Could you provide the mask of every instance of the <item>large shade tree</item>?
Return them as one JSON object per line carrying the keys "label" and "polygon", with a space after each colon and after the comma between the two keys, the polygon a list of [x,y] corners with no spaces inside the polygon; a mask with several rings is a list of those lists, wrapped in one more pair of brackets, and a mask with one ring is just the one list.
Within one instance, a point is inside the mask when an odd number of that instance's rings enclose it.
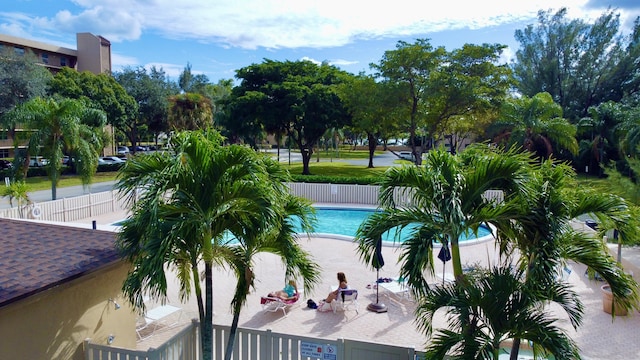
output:
{"label": "large shade tree", "polygon": [[28,154],[32,156],[41,155],[47,160],[45,168],[51,181],[52,200],[56,199],[56,192],[61,173],[63,156],[68,153],[75,161],[76,171],[80,176],[83,184],[89,184],[97,169],[98,156],[103,146],[102,137],[102,129],[106,124],[106,117],[103,111],[86,106],[83,101],[72,99],[65,99],[57,100],[53,98],[46,99],[37,97],[13,109],[7,116],[24,125],[29,134],[28,143]]}
{"label": "large shade tree", "polygon": [[397,116],[400,111],[399,106],[401,103],[398,91],[398,87],[388,82],[378,82],[371,76],[360,74],[360,75],[341,85],[339,89],[340,96],[351,115],[352,121],[350,128],[356,132],[364,132],[367,137],[369,153],[369,169],[374,167],[373,160],[374,154],[378,144],[378,139],[387,137],[396,131],[397,127]]}
{"label": "large shade tree", "polygon": [[[268,251],[280,255],[285,263],[287,275],[303,275],[306,287],[310,287],[316,279],[315,268],[307,253],[301,250],[291,235],[290,219],[300,217],[305,225],[310,221],[308,204],[291,198],[281,182],[288,177],[276,163],[246,147],[238,145],[222,146],[223,138],[216,132],[210,130],[203,132],[189,132],[179,133],[171,137],[171,154],[152,153],[140,156],[128,161],[121,171],[116,187],[131,200],[132,216],[124,222],[117,244],[125,256],[133,265],[122,288],[130,302],[143,312],[145,293],[157,298],[165,298],[167,289],[166,268],[178,273],[181,299],[196,296],[201,327],[200,336],[204,360],[212,358],[213,266],[227,264],[238,276],[238,283],[232,305],[234,313],[238,315],[249,288],[253,284],[252,259],[257,252]],[[233,236],[240,244],[234,246]]]}
{"label": "large shade tree", "polygon": [[[350,117],[338,94],[337,86],[350,78],[349,74],[325,63],[318,65],[310,61],[281,61],[265,60],[260,64],[256,64],[237,70],[236,76],[241,82],[233,90],[225,118],[227,123],[242,121],[253,122],[253,134],[258,129],[272,133],[284,133],[295,143],[302,153],[303,171],[304,176],[310,174],[309,163],[316,145],[327,129],[343,127],[350,122]],[[252,109],[247,113],[246,108]]]}
{"label": "large shade tree", "polygon": [[418,133],[427,125],[425,115],[427,107],[425,99],[434,73],[438,70],[446,55],[446,50],[442,47],[434,48],[427,39],[417,39],[413,44],[403,41],[398,42],[395,50],[387,50],[378,64],[371,64],[372,69],[377,72],[376,76],[399,86],[402,93],[400,103],[404,108],[398,119],[401,123],[404,130],[408,132],[414,157],[420,164],[422,149],[418,149],[416,141]]}
{"label": "large shade tree", "polygon": [[640,53],[640,24],[636,18],[633,31],[625,36],[621,36],[619,14],[610,9],[606,11],[591,24],[583,19],[571,19],[567,17],[567,9],[563,8],[555,12],[541,10],[538,14],[538,22],[515,32],[515,38],[520,44],[513,67],[514,73],[517,80],[517,90],[524,95],[531,97],[540,92],[548,92],[562,108],[566,118],[573,122],[586,116],[589,108],[610,100],[619,101],[627,94],[637,93],[640,88],[640,78],[637,71],[637,60]]}
{"label": "large shade tree", "polygon": [[134,147],[147,132],[152,132],[156,141],[160,133],[168,131],[169,127],[167,120],[169,104],[168,99],[179,92],[178,86],[167,77],[163,69],[152,66],[148,72],[144,67],[134,68],[127,68],[113,74],[115,79],[136,102],[132,107],[134,114],[126,121],[117,126]]}
{"label": "large shade tree", "polygon": [[24,168],[25,170],[28,164],[19,164],[20,156],[17,157],[19,146],[24,145],[24,137],[16,136],[22,132],[15,131],[23,125],[15,123],[15,119],[3,116],[8,112],[18,105],[37,97],[45,96],[48,84],[52,77],[51,73],[45,68],[38,63],[38,58],[32,52],[28,51],[23,54],[19,54],[11,47],[5,46],[0,49],[0,127],[3,131],[7,131],[7,138],[13,139],[14,155],[14,169]]}
{"label": "large shade tree", "polygon": [[84,102],[87,106],[101,110],[105,113],[107,119],[107,123],[117,129],[121,129],[134,119],[138,108],[133,97],[109,74],[97,74],[87,71],[79,72],[74,69],[67,67],[63,67],[48,84],[48,94],[55,96],[60,96],[79,100]]}

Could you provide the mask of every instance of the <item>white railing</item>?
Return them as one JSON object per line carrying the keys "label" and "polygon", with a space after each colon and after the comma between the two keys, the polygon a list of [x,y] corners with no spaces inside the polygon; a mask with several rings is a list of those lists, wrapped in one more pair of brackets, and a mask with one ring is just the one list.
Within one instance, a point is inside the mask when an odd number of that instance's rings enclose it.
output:
{"label": "white railing", "polygon": [[[233,355],[234,360],[317,360],[321,359],[350,360],[415,360],[423,358],[424,353],[416,352],[414,348],[390,345],[346,339],[331,340],[280,333],[275,333],[269,330],[238,328],[234,344]],[[196,360],[200,358],[198,330],[198,322],[194,320],[191,325],[181,331],[157,349],[150,349],[146,351],[126,349],[91,343],[88,339],[84,344],[85,360],[119,359],[136,360]],[[230,326],[213,325],[213,359],[223,359],[230,330]]]}
{"label": "white railing", "polygon": [[198,330],[199,326],[197,321],[193,321],[191,324],[177,333],[159,347],[146,350],[134,350],[92,343],[90,339],[84,340],[84,360],[104,360],[108,359],[135,360],[196,360],[200,359]]}
{"label": "white railing", "polygon": [[0,210],[0,217],[11,218],[17,218],[36,219],[46,221],[67,222],[74,221],[117,211],[124,209],[124,205],[123,201],[119,200],[115,191],[107,191],[105,192],[95,193],[33,204],[25,206],[20,209],[17,207]]}
{"label": "white railing", "polygon": [[[22,216],[18,207],[0,210],[0,217],[37,219],[47,221],[69,222],[92,217],[125,209],[124,200],[120,200],[116,191],[109,191],[33,204],[22,208]],[[287,183],[292,194],[308,199],[315,203],[357,204],[374,205],[378,204],[379,186],[371,185],[333,184],[311,183]],[[397,189],[394,196],[394,200],[398,206],[410,204],[410,195],[403,189]],[[503,196],[501,191],[490,190],[485,193],[485,198],[491,198],[502,202]]]}

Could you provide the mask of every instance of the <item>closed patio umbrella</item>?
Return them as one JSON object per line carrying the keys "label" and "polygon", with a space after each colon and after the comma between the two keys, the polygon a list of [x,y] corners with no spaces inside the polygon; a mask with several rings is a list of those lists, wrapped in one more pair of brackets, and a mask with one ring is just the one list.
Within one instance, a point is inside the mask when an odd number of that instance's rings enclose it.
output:
{"label": "closed patio umbrella", "polygon": [[443,284],[444,286],[445,278],[445,263],[451,259],[451,255],[448,246],[448,244],[443,244],[437,257],[443,262]]}
{"label": "closed patio umbrella", "polygon": [[[376,268],[377,272],[376,279],[379,279],[379,271],[384,265],[384,260],[382,254],[382,237],[378,237],[376,244],[375,253],[372,264]],[[376,282],[376,303],[371,303],[366,307],[370,311],[380,313],[387,312],[387,308],[385,304],[379,302],[379,286]]]}

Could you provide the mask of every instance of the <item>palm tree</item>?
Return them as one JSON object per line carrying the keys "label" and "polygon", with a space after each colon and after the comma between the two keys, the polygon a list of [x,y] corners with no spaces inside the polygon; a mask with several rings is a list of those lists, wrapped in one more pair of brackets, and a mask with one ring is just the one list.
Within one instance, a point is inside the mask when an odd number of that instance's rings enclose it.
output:
{"label": "palm tree", "polygon": [[[517,252],[520,268],[525,270],[524,274],[525,280],[531,290],[537,292],[539,300],[554,300],[554,294],[547,291],[558,285],[558,274],[564,262],[570,260],[584,264],[600,274],[609,282],[619,303],[628,309],[637,307],[637,285],[631,276],[625,274],[608,252],[606,247],[599,238],[583,232],[574,230],[571,225],[571,220],[587,214],[599,218],[601,229],[618,229],[622,237],[628,240],[637,239],[637,224],[630,208],[622,198],[599,191],[577,186],[573,169],[566,165],[547,160],[538,166],[534,166],[522,192],[513,201],[519,205],[511,207],[516,211],[511,214],[512,221],[498,223],[497,236],[502,255],[509,256]],[[513,344],[512,359],[516,358],[520,340],[516,337]],[[573,327],[577,327],[580,323],[572,322]]]}
{"label": "palm tree", "polygon": [[[502,188],[507,196],[518,189],[523,173],[531,160],[530,156],[513,150],[505,152],[479,145],[467,149],[459,157],[443,150],[436,150],[429,152],[423,167],[410,166],[390,169],[383,176],[379,198],[381,210],[365,220],[357,231],[358,253],[365,262],[370,263],[374,258],[376,240],[386,232],[395,228],[404,229],[414,227],[409,236],[401,245],[401,274],[418,293],[425,292],[429,288],[422,271],[427,270],[433,273],[433,244],[437,241],[447,247],[450,243],[454,274],[459,281],[463,277],[458,238],[469,228],[476,229],[483,223],[498,222],[506,220],[501,212],[510,209],[506,207],[496,207],[493,201],[483,197],[486,190]],[[397,205],[395,200],[398,194],[409,196],[409,203]]]}
{"label": "palm tree", "polygon": [[[625,116],[621,106],[614,102],[610,101],[588,109],[589,116],[581,119],[578,123],[578,129],[587,139],[581,140],[581,157],[588,161],[588,164],[592,164],[592,160],[595,161],[595,165],[600,168],[600,175],[609,162],[619,160],[619,136],[618,132],[624,121]],[[631,125],[630,129],[636,128]]]}
{"label": "palm tree", "polygon": [[23,211],[26,206],[31,203],[28,194],[29,188],[27,184],[23,181],[13,181],[10,185],[0,188],[0,196],[9,198],[10,206],[13,207],[13,200],[16,200],[20,217],[24,218]]}
{"label": "palm tree", "polygon": [[75,158],[76,170],[80,176],[83,184],[89,184],[96,171],[99,152],[102,147],[101,131],[106,123],[106,116],[102,111],[86,107],[83,102],[73,99],[66,99],[58,100],[51,98],[46,99],[38,97],[16,107],[7,115],[18,122],[23,124],[29,132],[28,155],[36,155],[41,154],[48,160],[45,167],[51,181],[52,199],[56,200],[56,188],[60,178],[63,156],[67,153]]}
{"label": "palm tree", "polygon": [[[266,160],[249,148],[237,145],[221,147],[223,138],[213,130],[202,132],[189,132],[179,133],[171,139],[172,155],[155,153],[143,155],[131,160],[121,169],[116,187],[126,195],[133,206],[131,217],[125,222],[117,242],[125,258],[132,262],[133,266],[123,286],[124,293],[137,308],[144,312],[143,293],[158,298],[165,298],[167,289],[165,268],[173,268],[179,274],[181,299],[187,299],[194,290],[197,301],[201,330],[201,343],[204,359],[212,358],[213,265],[229,264],[239,276],[237,291],[233,305],[236,311],[246,298],[247,288],[252,283],[251,258],[257,251],[272,251],[286,258],[287,272],[295,274],[298,270],[305,278],[305,285],[310,286],[316,278],[308,271],[314,267],[292,241],[275,244],[272,237],[260,235],[262,231],[280,232],[284,240],[289,230],[282,221],[297,213],[285,211],[286,191],[280,182],[286,175],[275,162]],[[229,234],[235,235],[239,242],[237,246],[230,241]],[[203,267],[204,279],[200,275]],[[201,284],[204,280],[204,294]]]}
{"label": "palm tree", "polygon": [[280,193],[279,197],[273,199],[272,207],[277,208],[278,214],[271,225],[265,229],[248,229],[252,232],[247,232],[242,228],[232,230],[233,235],[240,241],[237,246],[232,247],[229,261],[238,281],[231,305],[234,314],[225,355],[226,360],[231,360],[241,308],[246,302],[247,296],[254,283],[253,259],[258,253],[265,252],[279,255],[285,264],[285,277],[291,279],[303,277],[305,290],[312,288],[319,280],[320,271],[318,265],[311,261],[311,256],[298,245],[295,236],[296,230],[295,219],[299,220],[302,228],[307,232],[312,230],[311,216],[313,211],[307,202],[293,196]]}
{"label": "palm tree", "polygon": [[[446,354],[450,359],[498,359],[502,342],[512,338],[525,338],[533,342],[535,353],[544,355],[553,354],[556,359],[580,359],[577,346],[562,329],[554,325],[556,321],[548,310],[548,302],[537,295],[536,290],[524,281],[522,271],[512,269],[505,265],[472,275],[472,281],[434,287],[422,300],[416,311],[418,326],[433,341],[427,346],[426,359],[444,359]],[[561,305],[572,322],[580,323],[582,316],[582,306],[575,293],[564,284],[556,283],[547,289],[547,293],[553,294],[552,301]],[[438,329],[434,334],[432,323],[435,313],[441,309],[445,309],[449,318],[449,329]]]}
{"label": "palm tree", "polygon": [[545,92],[537,94],[531,98],[525,96],[507,101],[503,106],[500,119],[492,125],[488,132],[494,134],[494,141],[498,143],[505,143],[509,146],[516,145],[536,154],[545,159],[549,158],[557,150],[565,149],[574,155],[578,150],[578,144],[576,138],[576,127],[562,117],[562,108],[554,102],[550,94]]}

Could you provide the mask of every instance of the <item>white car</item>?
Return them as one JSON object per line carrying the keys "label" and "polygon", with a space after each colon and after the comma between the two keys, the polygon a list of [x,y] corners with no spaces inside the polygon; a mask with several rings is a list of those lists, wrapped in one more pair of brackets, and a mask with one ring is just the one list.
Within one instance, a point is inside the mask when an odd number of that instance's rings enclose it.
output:
{"label": "white car", "polygon": [[403,151],[399,153],[399,157],[402,159],[412,161],[416,160],[415,159],[415,158],[412,153],[413,152]]}
{"label": "white car", "polygon": [[105,163],[123,163],[126,161],[116,156],[106,156],[99,158]]}
{"label": "white car", "polygon": [[32,167],[39,167],[48,165],[48,159],[46,159],[40,156],[35,156],[37,157],[31,157],[30,160],[29,166]]}
{"label": "white car", "polygon": [[117,149],[117,154],[120,155],[128,155],[130,152],[128,147],[124,146],[118,146]]}

